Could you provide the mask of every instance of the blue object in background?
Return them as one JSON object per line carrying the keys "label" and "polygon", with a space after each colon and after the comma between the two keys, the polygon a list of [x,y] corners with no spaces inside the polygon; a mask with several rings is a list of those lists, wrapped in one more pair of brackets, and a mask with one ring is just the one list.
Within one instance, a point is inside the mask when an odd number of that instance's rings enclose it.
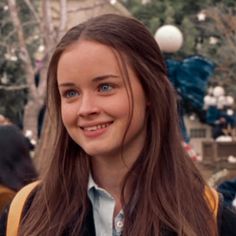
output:
{"label": "blue object in background", "polygon": [[180,61],[171,59],[167,59],[166,62],[168,74],[168,77],[177,91],[181,101],[179,105],[179,109],[180,123],[180,127],[184,141],[189,144],[190,139],[185,126],[183,117],[185,113],[184,104],[189,104],[194,111],[199,114],[203,112],[203,104],[204,98],[208,85],[209,80],[214,72],[215,64],[212,62],[202,57],[198,56],[192,56]]}
{"label": "blue object in background", "polygon": [[218,191],[223,194],[224,198],[224,201],[225,205],[232,207],[232,203],[236,195],[236,178],[233,179],[224,181],[224,182],[220,184],[217,188]]}
{"label": "blue object in background", "polygon": [[188,143],[190,139],[187,133],[183,118],[185,113],[194,113],[199,116],[200,121],[207,124],[212,126],[213,130],[212,137],[216,138],[220,135],[224,135],[223,130],[229,125],[234,128],[236,124],[236,114],[230,115],[227,114],[227,106],[223,109],[218,109],[217,106],[211,106],[206,110],[203,109],[204,99],[210,78],[213,76],[215,65],[214,63],[200,56],[192,56],[180,61],[169,59],[166,60],[167,69],[169,78],[176,90],[178,94],[180,103],[179,105],[180,127],[184,141]]}
{"label": "blue object in background", "polygon": [[181,61],[177,61],[172,59],[167,59],[166,62],[168,72],[168,76],[170,80],[184,101],[190,103],[193,108],[197,110],[202,110],[203,106],[203,99],[205,95],[209,80],[214,72],[215,64],[212,62],[202,57],[198,56],[191,56]]}
{"label": "blue object in background", "polygon": [[221,115],[221,111],[219,109],[218,110],[216,106],[210,106],[206,112],[206,123],[210,125],[214,125],[216,121],[220,119]]}

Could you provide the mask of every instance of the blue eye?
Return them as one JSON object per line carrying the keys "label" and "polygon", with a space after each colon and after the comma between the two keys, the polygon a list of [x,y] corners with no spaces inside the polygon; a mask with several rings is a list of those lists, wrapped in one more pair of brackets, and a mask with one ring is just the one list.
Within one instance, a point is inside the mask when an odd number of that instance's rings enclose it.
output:
{"label": "blue eye", "polygon": [[112,85],[108,84],[101,84],[100,86],[99,84],[99,89],[97,89],[101,92],[108,92],[112,90],[113,89]]}
{"label": "blue eye", "polygon": [[78,95],[78,92],[74,90],[69,90],[65,92],[65,97],[68,98],[74,97]]}

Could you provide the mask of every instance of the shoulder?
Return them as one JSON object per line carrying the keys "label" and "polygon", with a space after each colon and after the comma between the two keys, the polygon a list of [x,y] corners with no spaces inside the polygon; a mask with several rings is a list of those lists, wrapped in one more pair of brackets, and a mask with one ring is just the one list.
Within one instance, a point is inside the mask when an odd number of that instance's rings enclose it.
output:
{"label": "shoulder", "polygon": [[25,215],[31,204],[33,200],[38,189],[38,186],[36,189],[37,184],[38,183],[34,182],[33,183],[24,187],[16,194],[15,198],[13,198],[12,202],[4,209],[0,217],[0,236],[5,236],[6,234],[7,223],[10,209],[13,211],[14,211],[14,217],[11,218],[14,220],[14,224],[10,224],[10,225],[16,225],[15,222],[15,220],[18,215],[20,220],[21,215]]}

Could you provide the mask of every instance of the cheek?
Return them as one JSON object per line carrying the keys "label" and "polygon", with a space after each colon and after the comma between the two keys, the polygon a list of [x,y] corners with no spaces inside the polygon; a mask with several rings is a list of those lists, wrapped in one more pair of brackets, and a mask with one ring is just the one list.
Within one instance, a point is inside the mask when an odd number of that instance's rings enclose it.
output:
{"label": "cheek", "polygon": [[118,118],[119,116],[120,118],[123,117],[128,116],[129,112],[129,102],[126,93],[122,93],[118,95],[120,96],[109,97],[111,98],[106,98],[102,100],[101,101],[99,105],[101,109],[102,110],[107,113],[108,113],[113,116]]}
{"label": "cheek", "polygon": [[146,112],[145,108],[143,109],[138,108],[134,110],[132,122],[131,123],[131,127],[135,129],[141,129],[145,126],[146,120]]}
{"label": "cheek", "polygon": [[76,114],[76,112],[74,108],[72,108],[74,107],[68,104],[62,104],[61,107],[61,112],[63,124],[66,126],[70,125],[70,123],[72,123],[75,118],[74,118]]}
{"label": "cheek", "polygon": [[133,122],[132,120],[133,125],[137,127],[141,127],[145,126],[147,113],[147,106],[146,101],[144,95],[143,97],[141,92],[137,97],[134,104],[133,117]]}

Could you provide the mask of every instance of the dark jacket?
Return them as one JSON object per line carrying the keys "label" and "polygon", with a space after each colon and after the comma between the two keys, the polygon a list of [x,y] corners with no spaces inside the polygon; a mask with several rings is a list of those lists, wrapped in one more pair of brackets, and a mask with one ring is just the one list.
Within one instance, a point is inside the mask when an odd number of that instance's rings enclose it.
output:
{"label": "dark jacket", "polygon": [[[218,220],[219,236],[236,236],[236,212],[234,209],[226,207],[223,202],[223,198],[220,198],[220,202],[218,212]],[[90,207],[90,210],[85,223],[84,225],[83,232],[78,236],[96,236],[92,210],[92,207]],[[0,236],[5,236],[7,218],[8,212],[8,208],[6,208],[0,218]],[[174,232],[169,230],[164,230],[161,235],[164,236],[174,236],[178,235]],[[67,229],[63,235],[64,236],[70,236],[71,234],[70,235],[71,230]],[[23,213],[24,214],[28,207],[27,206]],[[30,203],[32,200],[32,196],[29,200]],[[200,235],[203,236],[205,235]]]}
{"label": "dark jacket", "polygon": [[224,201],[227,206],[232,207],[232,203],[236,196],[236,178],[228,180],[227,180],[219,184],[219,187],[218,185],[217,190],[222,194],[223,194],[224,197]]}

